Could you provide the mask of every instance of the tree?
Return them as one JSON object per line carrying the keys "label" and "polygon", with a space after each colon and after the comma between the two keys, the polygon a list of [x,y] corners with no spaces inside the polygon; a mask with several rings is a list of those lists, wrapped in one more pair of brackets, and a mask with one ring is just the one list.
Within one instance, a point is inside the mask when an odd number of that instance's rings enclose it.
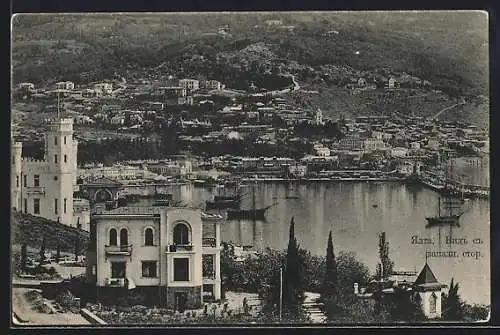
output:
{"label": "tree", "polygon": [[23,273],[26,269],[27,257],[27,244],[25,243],[23,243],[21,249],[21,271],[23,271]]}
{"label": "tree", "polygon": [[39,254],[40,256],[40,260],[44,260],[45,256],[46,242],[46,238],[44,235],[43,237],[40,250]]}
{"label": "tree", "polygon": [[459,284],[454,282],[453,277],[451,280],[449,289],[447,294],[444,294],[443,305],[443,318],[446,320],[455,321],[462,320],[464,313],[464,304],[461,299],[458,293]]}
{"label": "tree", "polygon": [[335,301],[337,297],[338,287],[338,283],[337,266],[335,257],[334,253],[332,237],[332,232],[330,231],[328,239],[326,259],[325,270],[325,276],[324,281],[323,294],[322,298],[329,300]]}
{"label": "tree", "polygon": [[79,234],[78,230],[76,235],[75,242],[75,259],[76,263],[78,261],[79,249]]}
{"label": "tree", "polygon": [[60,244],[61,243],[57,242],[56,249],[56,255],[55,259],[56,263],[59,263],[61,256],[60,252],[61,252]]}
{"label": "tree", "polygon": [[285,275],[284,276],[283,305],[291,314],[296,315],[298,314],[300,306],[304,298],[303,277],[303,268],[300,256],[299,255],[299,248],[294,233],[294,218],[292,217],[290,225],[289,236],[289,241],[287,251]]}
{"label": "tree", "polygon": [[393,271],[394,262],[391,261],[389,257],[389,244],[386,240],[386,235],[383,231],[379,236],[379,253],[380,263],[377,264],[377,278],[383,280],[387,280]]}

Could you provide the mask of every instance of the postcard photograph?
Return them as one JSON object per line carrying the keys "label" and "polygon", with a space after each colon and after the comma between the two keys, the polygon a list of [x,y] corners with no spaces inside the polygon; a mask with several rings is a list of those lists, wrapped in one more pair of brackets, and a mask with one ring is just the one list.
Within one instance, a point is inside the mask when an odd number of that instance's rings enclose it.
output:
{"label": "postcard photograph", "polygon": [[488,12],[476,11],[318,11],[312,12],[91,13],[15,14],[11,20],[11,189],[11,299],[12,327],[55,326],[204,326],[311,326],[472,323],[479,326],[490,319],[490,240],[489,53]]}

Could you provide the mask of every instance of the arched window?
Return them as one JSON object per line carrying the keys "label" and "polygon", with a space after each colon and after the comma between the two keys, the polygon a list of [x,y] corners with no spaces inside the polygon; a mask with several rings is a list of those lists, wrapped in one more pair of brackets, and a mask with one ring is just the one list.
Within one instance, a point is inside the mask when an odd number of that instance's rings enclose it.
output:
{"label": "arched window", "polygon": [[189,229],[187,225],[183,223],[179,223],[174,227],[173,234],[174,244],[177,245],[188,245],[189,243]]}
{"label": "arched window", "polygon": [[433,292],[430,297],[429,303],[430,305],[430,313],[436,313],[436,309],[437,297],[435,293]]}
{"label": "arched window", "polygon": [[145,242],[144,242],[146,246],[153,246],[154,244],[154,238],[153,229],[151,228],[147,228],[145,231]]}
{"label": "arched window", "polygon": [[128,233],[127,229],[124,228],[120,230],[120,245],[125,246],[123,245],[128,245]]}
{"label": "arched window", "polygon": [[112,228],[109,232],[109,245],[112,246],[116,246],[117,244],[117,233],[116,229]]}

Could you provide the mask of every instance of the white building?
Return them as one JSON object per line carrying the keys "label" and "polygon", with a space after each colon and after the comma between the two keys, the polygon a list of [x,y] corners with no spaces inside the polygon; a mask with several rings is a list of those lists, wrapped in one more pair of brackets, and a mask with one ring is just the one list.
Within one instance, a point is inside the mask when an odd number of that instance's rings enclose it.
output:
{"label": "white building", "polygon": [[30,158],[22,158],[22,142],[14,142],[10,145],[12,149],[11,175],[11,203],[13,208],[35,216],[39,216],[71,226],[73,222],[73,193],[76,188],[77,168],[77,141],[73,139],[73,119],[60,119],[51,121],[49,132],[45,135],[45,153],[43,161]]}
{"label": "white building", "polygon": [[94,91],[99,92],[100,92],[103,94],[112,94],[113,90],[113,85],[110,83],[99,83],[94,85]]}
{"label": "white building", "polygon": [[220,226],[222,217],[203,213],[199,209],[150,207],[126,207],[107,212],[102,212],[92,216],[91,239],[87,254],[87,281],[96,285],[99,296],[114,292],[123,295],[129,289],[140,291],[155,305],[178,309],[191,309],[200,308],[209,295],[214,300],[221,299],[221,279],[220,268],[221,234]]}
{"label": "white building", "polygon": [[220,90],[224,88],[224,84],[223,86],[222,83],[216,80],[208,80],[204,82],[204,86],[206,89],[215,90]]}
{"label": "white building", "polygon": [[408,156],[409,149],[401,147],[391,148],[391,155],[392,157],[403,158],[407,156]]}
{"label": "white building", "polygon": [[382,137],[381,135],[379,139],[375,138],[371,138],[367,139],[364,140],[364,147],[365,151],[370,151],[383,150],[386,148],[385,143],[381,138]]}
{"label": "white building", "polygon": [[179,81],[179,86],[186,89],[186,90],[191,92],[194,91],[199,90],[200,86],[199,80],[193,79],[182,79],[180,80]]}
{"label": "white building", "polygon": [[55,85],[57,90],[73,90],[75,86],[73,82],[69,81],[64,81],[66,82],[59,82]]}
{"label": "white building", "polygon": [[25,82],[18,84],[18,88],[21,89],[32,91],[36,90],[35,89],[35,87],[33,83]]}

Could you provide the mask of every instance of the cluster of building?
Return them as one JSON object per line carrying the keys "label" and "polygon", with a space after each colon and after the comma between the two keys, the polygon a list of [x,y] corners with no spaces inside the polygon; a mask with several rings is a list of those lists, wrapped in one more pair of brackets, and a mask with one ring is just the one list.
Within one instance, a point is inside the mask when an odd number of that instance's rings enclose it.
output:
{"label": "cluster of building", "polygon": [[[136,288],[157,305],[179,309],[200,307],[205,299],[220,300],[221,294],[220,256],[221,247],[220,216],[204,213],[197,209],[154,207],[123,207],[107,209],[96,205],[101,201],[116,200],[118,184],[96,180],[85,185],[78,184],[77,155],[78,142],[73,139],[73,119],[64,118],[51,121],[49,130],[45,137],[45,153],[43,161],[22,157],[22,143],[12,140],[11,151],[11,205],[13,210],[49,219],[65,225],[90,231],[90,245],[87,251],[87,282],[96,286],[98,295],[122,295],[130,289]],[[138,171],[134,166],[120,166],[108,171],[115,177],[122,173],[133,175]],[[178,168],[190,170],[189,163]],[[156,166],[162,162],[146,162],[152,166]],[[111,198],[99,196],[111,194]],[[136,162],[142,166],[145,162]],[[76,197],[85,194],[90,196]]]}

